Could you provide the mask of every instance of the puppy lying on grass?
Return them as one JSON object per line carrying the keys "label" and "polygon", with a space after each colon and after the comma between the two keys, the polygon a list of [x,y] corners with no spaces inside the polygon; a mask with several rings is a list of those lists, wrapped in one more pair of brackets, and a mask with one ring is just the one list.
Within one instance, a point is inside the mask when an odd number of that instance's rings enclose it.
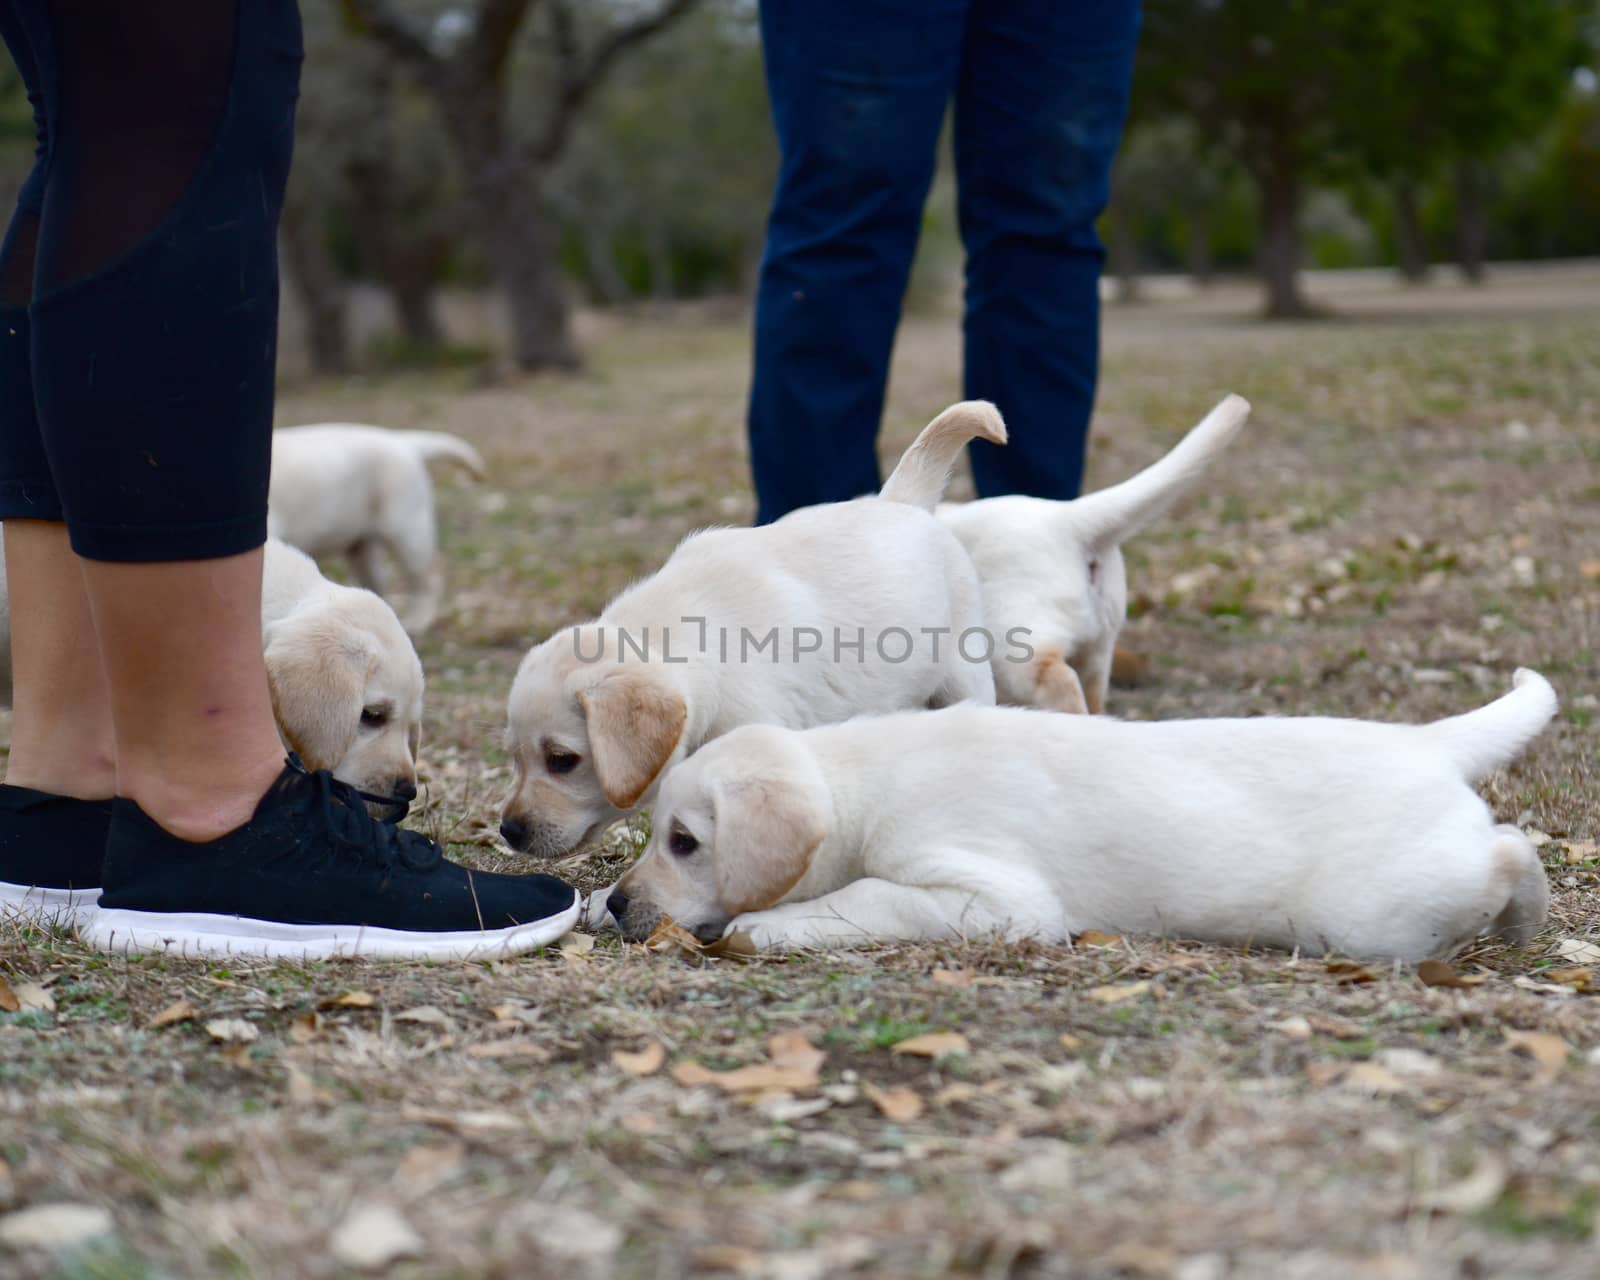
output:
{"label": "puppy lying on grass", "polygon": [[1513,691],[1479,710],[1419,727],[1316,717],[1137,722],[970,706],[865,719],[803,731],[756,725],[731,732],[671,771],[661,788],[650,845],[607,900],[625,936],[643,939],[664,914],[703,940],[741,930],[762,950],[998,934],[1059,942],[1087,928],[1409,961],[1448,952],[1484,933],[1528,941],[1547,918],[1548,888],[1541,862],[1520,830],[1494,824],[1489,808],[1467,783],[1511,761],[1556,712],[1556,696],[1541,675],[1518,670]]}
{"label": "puppy lying on grass", "polygon": [[419,636],[435,619],[444,583],[438,557],[434,494],[428,464],[436,460],[452,463],[477,480],[486,474],[481,456],[466,442],[448,433],[394,430],[358,424],[318,424],[280,429],[273,433],[268,532],[313,556],[348,556],[360,584],[394,603],[408,632]]}
{"label": "puppy lying on grass", "polygon": [[983,626],[982,604],[972,563],[958,541],[931,515],[964,445],[975,437],[1002,444],[1007,437],[998,411],[983,401],[951,406],[921,432],[878,496],[801,509],[764,528],[708,530],[687,537],[658,572],[620,594],[594,622],[562,630],[527,653],[508,698],[508,746],[515,768],[514,789],[504,808],[501,833],[511,848],[547,857],[568,852],[650,797],[665,768],[741,724],[766,723],[805,727],[861,714],[995,699],[987,653],[970,662],[958,651],[957,636]]}
{"label": "puppy lying on grass", "polygon": [[1223,400],[1161,460],[1122,483],[1068,502],[1013,495],[939,507],[936,514],[968,550],[978,571],[989,629],[996,634],[1026,627],[1034,656],[1028,663],[1006,660],[997,650],[993,665],[999,702],[1078,713],[1103,711],[1117,635],[1126,617],[1127,587],[1121,544],[1154,521],[1193,486],[1243,426],[1251,406],[1232,394]]}

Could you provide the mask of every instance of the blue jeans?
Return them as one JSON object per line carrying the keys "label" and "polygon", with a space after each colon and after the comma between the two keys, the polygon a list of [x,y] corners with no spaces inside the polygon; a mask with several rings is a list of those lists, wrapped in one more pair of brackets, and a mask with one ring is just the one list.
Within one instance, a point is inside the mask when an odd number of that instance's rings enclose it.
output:
{"label": "blue jeans", "polygon": [[756,301],[754,370],[748,428],[760,523],[796,508],[874,492],[880,480],[875,448],[890,358],[946,106],[954,98],[954,149],[966,267],[964,396],[994,400],[1007,420],[1011,443],[1003,448],[976,442],[970,454],[979,495],[1018,493],[1062,499],[1078,495],[1098,365],[1099,281],[1104,254],[1093,224],[1107,201],[1110,170],[1126,113],[1140,0],[762,0],[760,9],[767,78],[782,160]]}

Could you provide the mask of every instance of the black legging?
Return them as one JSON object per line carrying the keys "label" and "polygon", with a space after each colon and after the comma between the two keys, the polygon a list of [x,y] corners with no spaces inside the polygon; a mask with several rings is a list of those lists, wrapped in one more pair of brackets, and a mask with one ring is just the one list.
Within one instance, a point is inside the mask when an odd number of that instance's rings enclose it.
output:
{"label": "black legging", "polygon": [[291,153],[302,45],[296,0],[0,0],[0,29],[25,83],[38,128],[38,154],[0,251],[0,518],[65,520],[74,550],[88,559],[133,562],[201,559],[241,553],[265,541],[278,300],[275,237]]}

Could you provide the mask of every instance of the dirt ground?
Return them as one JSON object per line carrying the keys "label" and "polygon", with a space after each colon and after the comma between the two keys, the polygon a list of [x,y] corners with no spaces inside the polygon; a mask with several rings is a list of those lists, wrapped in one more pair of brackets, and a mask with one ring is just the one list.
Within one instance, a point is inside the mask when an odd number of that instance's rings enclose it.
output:
{"label": "dirt ground", "polygon": [[[1144,684],[1114,693],[1113,711],[1134,718],[1317,713],[1419,721],[1478,705],[1529,664],[1556,683],[1564,710],[1521,762],[1484,788],[1497,813],[1541,841],[1555,896],[1549,932],[1525,950],[1485,945],[1436,974],[1142,939],[1082,939],[1076,947],[940,944],[738,962],[579,941],[513,962],[447,966],[354,963],[253,965],[97,957],[66,936],[0,926],[0,967],[18,1009],[0,1013],[0,1242],[30,1207],[77,1204],[86,1213],[20,1220],[58,1241],[53,1249],[0,1244],[0,1275],[326,1277],[386,1268],[391,1276],[1136,1277],[1158,1280],[1594,1276],[1600,1185],[1600,750],[1600,267],[1401,292],[1379,280],[1328,295],[1334,319],[1286,328],[1255,323],[1243,289],[1111,309],[1090,476],[1097,487],[1154,460],[1227,389],[1254,401],[1255,417],[1203,494],[1128,548],[1134,611],[1123,640],[1151,660]],[[485,386],[470,373],[287,386],[280,421],[360,420],[458,431],[491,460],[485,485],[440,484],[450,602],[426,641],[425,822],[477,866],[525,866],[496,843],[504,698],[521,652],[556,626],[589,615],[695,526],[750,517],[740,432],[748,350],[741,317],[680,312],[586,321],[592,368],[581,377]],[[950,316],[918,316],[903,329],[885,433],[886,455],[957,393],[958,328]],[[628,856],[626,832],[560,868],[585,888],[605,883]],[[951,1033],[920,1054],[895,1048],[927,1033]]]}

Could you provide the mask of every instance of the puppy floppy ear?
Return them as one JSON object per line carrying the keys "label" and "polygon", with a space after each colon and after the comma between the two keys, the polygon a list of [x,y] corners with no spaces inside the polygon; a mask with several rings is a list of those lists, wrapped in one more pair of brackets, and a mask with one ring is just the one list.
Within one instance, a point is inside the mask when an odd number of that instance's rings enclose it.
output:
{"label": "puppy floppy ear", "polygon": [[768,908],[782,899],[807,873],[814,853],[827,836],[831,825],[831,797],[816,770],[783,769],[731,778],[712,789],[716,830],[716,884],[719,903],[731,915]]}
{"label": "puppy floppy ear", "polygon": [[367,676],[375,656],[347,636],[333,635],[321,629],[306,629],[279,625],[268,632],[264,655],[274,712],[282,737],[309,770],[336,768],[355,741],[361,718]]}
{"label": "puppy floppy ear", "polygon": [[684,699],[652,673],[643,669],[614,672],[577,696],[586,717],[589,746],[595,772],[607,800],[618,809],[633,807],[666,765],[681,738],[688,714]]}

